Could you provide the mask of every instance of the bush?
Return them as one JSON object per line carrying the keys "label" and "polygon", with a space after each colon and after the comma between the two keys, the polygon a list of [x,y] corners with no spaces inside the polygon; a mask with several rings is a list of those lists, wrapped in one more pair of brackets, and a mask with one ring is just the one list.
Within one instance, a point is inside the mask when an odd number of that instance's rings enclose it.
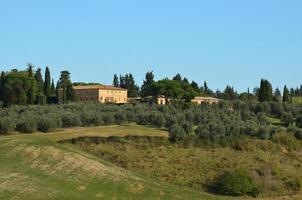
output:
{"label": "bush", "polygon": [[270,132],[268,128],[266,127],[259,127],[258,131],[257,132],[257,137],[261,139],[269,139],[270,137]]}
{"label": "bush", "polygon": [[[83,126],[91,126],[89,125],[94,124],[95,120],[94,122],[95,117],[94,113],[87,112],[83,112],[81,115],[81,120],[79,121],[81,121]],[[75,123],[79,123],[81,122],[77,122]]]}
{"label": "bush", "polygon": [[10,134],[15,130],[16,126],[16,125],[12,118],[6,117],[4,118],[0,118],[0,134]]}
{"label": "bush", "polygon": [[126,116],[124,112],[122,111],[120,111],[114,114],[115,121],[114,119],[114,121],[118,124],[122,124],[126,122]]}
{"label": "bush", "polygon": [[297,117],[296,120],[296,126],[300,128],[302,128],[302,115],[301,115]]}
{"label": "bush", "polygon": [[275,134],[272,137],[272,141],[276,143],[286,147],[290,150],[293,150],[297,148],[298,144],[296,139],[292,133],[280,132]]}
{"label": "bush", "polygon": [[82,124],[80,117],[78,115],[71,113],[64,113],[61,118],[63,128],[64,127],[72,127],[81,126]]}
{"label": "bush", "polygon": [[60,127],[59,121],[57,119],[48,117],[42,117],[38,120],[37,125],[37,127],[39,131],[44,132],[48,132],[53,131],[57,128]]}
{"label": "bush", "polygon": [[185,136],[185,132],[183,128],[176,124],[174,126],[173,124],[169,130],[169,136],[170,140],[174,141],[178,141],[184,139]]}
{"label": "bush", "polygon": [[103,115],[101,114],[96,114],[94,118],[94,121],[93,122],[95,126],[100,126],[104,124]]}
{"label": "bush", "polygon": [[281,120],[284,124],[284,125],[288,127],[290,125],[294,122],[294,119],[292,114],[290,113],[284,113],[281,118]]}
{"label": "bush", "polygon": [[114,115],[110,113],[106,113],[103,117],[104,122],[106,125],[110,125],[114,124],[115,120],[114,116],[112,116]]}
{"label": "bush", "polygon": [[152,124],[158,127],[159,128],[161,128],[165,125],[166,121],[163,115],[164,114],[159,113],[155,113],[157,114],[154,114],[151,120],[152,120]]}
{"label": "bush", "polygon": [[183,127],[184,130],[186,134],[191,134],[193,131],[193,124],[189,123],[190,122],[185,122],[182,127]]}
{"label": "bush", "polygon": [[16,130],[23,133],[32,133],[36,131],[37,131],[37,123],[34,119],[30,118],[26,119],[24,119],[17,123]]}
{"label": "bush", "polygon": [[237,170],[233,171],[225,172],[215,180],[212,186],[212,188],[216,190],[219,194],[225,195],[238,196],[247,195],[251,196],[256,197],[258,196],[260,192],[258,187],[252,179],[244,171],[240,170]]}

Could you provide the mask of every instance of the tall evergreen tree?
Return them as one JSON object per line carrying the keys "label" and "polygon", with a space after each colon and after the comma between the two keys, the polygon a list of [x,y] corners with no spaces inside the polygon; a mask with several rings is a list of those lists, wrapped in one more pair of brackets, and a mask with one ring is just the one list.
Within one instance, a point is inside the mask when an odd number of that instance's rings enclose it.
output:
{"label": "tall evergreen tree", "polygon": [[119,79],[119,85],[121,88],[125,88],[126,90],[125,77],[120,74]]}
{"label": "tall evergreen tree", "polygon": [[286,85],[284,86],[283,95],[283,102],[289,102],[290,100],[290,93]]}
{"label": "tall evergreen tree", "polygon": [[75,99],[75,94],[70,77],[70,75],[69,71],[65,70],[66,71],[61,71],[61,73],[59,81],[59,88],[62,88],[62,99],[63,103],[66,103],[70,101],[74,101]]}
{"label": "tall evergreen tree", "polygon": [[36,94],[35,96],[34,85],[33,69],[33,65],[29,63],[28,66],[27,70],[28,74],[28,76],[29,76],[31,80],[30,87],[27,93],[28,100],[28,104],[34,104],[35,98]]}
{"label": "tall evergreen tree", "polygon": [[125,86],[127,90],[128,88],[128,96],[130,97],[134,97],[138,96],[139,91],[139,87],[135,84],[135,81],[133,76],[130,72],[130,74],[126,74],[124,80],[125,78]]}
{"label": "tall evergreen tree", "polygon": [[37,83],[38,88],[38,92],[43,93],[44,93],[43,91],[44,87],[44,83],[41,71],[41,67],[40,69],[39,67],[35,73],[34,77]]}
{"label": "tall evergreen tree", "polygon": [[50,95],[51,93],[51,95],[55,95],[56,94],[56,90],[54,81],[52,78],[51,89]]}
{"label": "tall evergreen tree", "polygon": [[262,79],[261,80],[259,92],[259,96],[258,97],[260,102],[271,101],[272,101],[273,97],[272,92],[272,87],[271,83],[268,80]]}
{"label": "tall evergreen tree", "polygon": [[46,66],[45,72],[45,76],[44,81],[45,79],[44,86],[44,95],[47,97],[49,97],[51,93],[51,80],[50,71],[48,67]]}
{"label": "tall evergreen tree", "polygon": [[119,87],[119,80],[117,74],[114,74],[113,81],[113,86],[118,87]]}
{"label": "tall evergreen tree", "polygon": [[238,98],[238,94],[237,93],[234,89],[234,88],[228,85],[227,85],[223,93],[224,99],[229,100],[234,100]]}
{"label": "tall evergreen tree", "polygon": [[177,74],[173,77],[173,80],[180,82],[182,81],[182,77],[179,73]]}
{"label": "tall evergreen tree", "polygon": [[3,97],[4,93],[3,89],[4,85],[4,78],[5,74],[3,70],[1,73],[0,80],[0,101],[3,102]]}
{"label": "tall evergreen tree", "polygon": [[195,81],[193,81],[191,82],[191,86],[199,95],[201,92],[201,91],[198,85]]}
{"label": "tall evergreen tree", "polygon": [[273,100],[277,102],[279,102],[281,99],[281,92],[279,88],[277,87],[274,92],[273,96]]}
{"label": "tall evergreen tree", "polygon": [[142,97],[151,96],[155,95],[155,92],[153,90],[153,86],[155,82],[154,80],[154,76],[153,71],[148,71],[145,76],[145,81],[144,79],[143,84],[141,88],[141,95]]}

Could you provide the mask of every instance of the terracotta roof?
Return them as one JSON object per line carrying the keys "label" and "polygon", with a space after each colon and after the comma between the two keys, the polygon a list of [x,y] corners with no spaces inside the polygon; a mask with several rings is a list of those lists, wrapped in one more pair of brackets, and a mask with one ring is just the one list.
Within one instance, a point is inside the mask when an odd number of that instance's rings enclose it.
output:
{"label": "terracotta roof", "polygon": [[89,89],[93,89],[108,90],[127,90],[127,89],[116,87],[109,85],[80,85],[78,86],[74,86],[72,87],[76,90],[87,89],[85,90]]}

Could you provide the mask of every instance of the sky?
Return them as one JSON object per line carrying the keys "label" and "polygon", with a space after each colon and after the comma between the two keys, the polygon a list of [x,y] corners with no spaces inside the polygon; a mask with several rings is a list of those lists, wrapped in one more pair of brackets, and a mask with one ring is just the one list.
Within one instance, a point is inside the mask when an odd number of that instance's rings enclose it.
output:
{"label": "sky", "polygon": [[32,63],[36,68],[49,66],[53,75],[56,80],[61,70],[70,70],[72,81],[97,82],[105,84],[111,84],[114,73],[120,74],[131,73],[135,76],[137,83],[141,84],[147,71],[153,70],[156,79],[171,77],[178,73],[201,84],[206,80],[211,89],[224,89],[227,84],[233,86],[239,91],[246,91],[248,87],[252,88],[259,85],[261,78],[269,79],[275,87],[283,88],[284,84],[293,87],[302,84],[302,0],[296,0],[43,0],[0,0],[0,70],[8,70],[13,68],[24,69],[28,63]]}

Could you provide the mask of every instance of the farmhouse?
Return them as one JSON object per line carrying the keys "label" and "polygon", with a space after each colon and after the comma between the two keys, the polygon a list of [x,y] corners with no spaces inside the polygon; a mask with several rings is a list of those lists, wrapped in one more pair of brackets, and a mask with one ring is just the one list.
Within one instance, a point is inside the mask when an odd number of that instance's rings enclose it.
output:
{"label": "farmhouse", "polygon": [[[81,86],[74,86],[75,94],[76,101],[97,101],[103,103],[111,103],[122,104],[127,103],[127,89],[125,89],[117,87],[105,85],[83,85]],[[59,88],[58,94],[60,104],[63,100],[63,90]]]}
{"label": "farmhouse", "polygon": [[194,97],[196,98],[192,99],[192,103],[199,104],[205,104],[203,103],[208,104],[216,104],[220,102],[221,100],[221,99],[210,97]]}

